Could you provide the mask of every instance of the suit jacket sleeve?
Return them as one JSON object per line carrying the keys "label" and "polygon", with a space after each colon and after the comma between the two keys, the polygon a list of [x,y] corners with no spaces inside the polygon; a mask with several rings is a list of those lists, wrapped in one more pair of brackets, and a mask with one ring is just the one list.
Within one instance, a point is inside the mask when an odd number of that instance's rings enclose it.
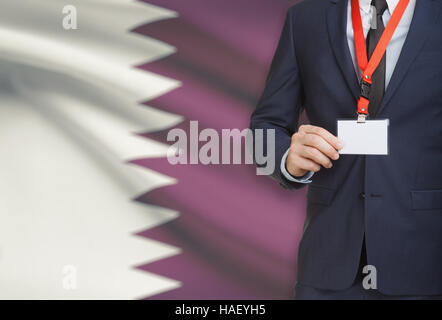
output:
{"label": "suit jacket sleeve", "polygon": [[[264,129],[264,133],[268,129],[275,129],[275,169],[271,176],[287,189],[302,188],[305,184],[290,181],[282,174],[280,166],[282,158],[290,146],[291,141],[291,137],[297,126],[301,109],[300,104],[301,102],[302,86],[297,63],[293,38],[293,8],[288,11],[278,46],[275,53],[266,82],[265,88],[256,108],[251,117],[250,129],[254,132],[258,129]],[[267,149],[265,145],[268,139],[264,139],[264,150]]]}

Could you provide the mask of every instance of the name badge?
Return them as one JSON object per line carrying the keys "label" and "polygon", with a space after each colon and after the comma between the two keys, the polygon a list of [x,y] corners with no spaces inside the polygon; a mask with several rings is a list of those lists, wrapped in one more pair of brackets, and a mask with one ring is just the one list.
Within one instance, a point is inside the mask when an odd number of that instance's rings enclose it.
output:
{"label": "name badge", "polygon": [[383,119],[381,120],[366,120],[365,122],[361,123],[356,120],[338,120],[337,125],[337,130],[338,138],[344,143],[344,147],[338,153],[343,154],[378,155],[388,155],[388,135],[389,119]]}

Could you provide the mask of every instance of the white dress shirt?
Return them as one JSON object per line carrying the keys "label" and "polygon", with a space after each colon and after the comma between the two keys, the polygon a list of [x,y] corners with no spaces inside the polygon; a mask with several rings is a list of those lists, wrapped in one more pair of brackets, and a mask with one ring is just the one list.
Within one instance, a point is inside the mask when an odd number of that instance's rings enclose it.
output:
{"label": "white dress shirt", "polygon": [[[386,73],[385,85],[387,88],[404,44],[413,16],[416,4],[416,0],[410,0],[408,5],[391,40],[388,45],[386,52]],[[355,51],[354,36],[352,23],[351,6],[351,0],[348,0],[347,15],[347,39],[354,66],[359,79],[361,78],[362,72],[359,68]],[[374,7],[371,4],[371,0],[359,0],[359,4],[364,34],[365,39],[371,27]],[[286,179],[293,182],[304,183],[310,183],[314,172],[311,171],[301,178],[297,179],[288,173],[285,165],[289,150],[287,150],[282,159],[281,164],[281,170]],[[386,0],[388,8],[382,16],[385,27],[387,25],[395,8],[400,0]]]}

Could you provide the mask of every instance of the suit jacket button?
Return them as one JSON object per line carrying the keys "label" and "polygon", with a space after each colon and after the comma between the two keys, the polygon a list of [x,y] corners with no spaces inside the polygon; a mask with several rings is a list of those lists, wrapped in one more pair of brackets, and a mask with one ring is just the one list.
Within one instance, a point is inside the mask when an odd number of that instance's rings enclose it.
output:
{"label": "suit jacket button", "polygon": [[364,200],[366,197],[365,193],[363,192],[362,191],[359,195],[360,198]]}

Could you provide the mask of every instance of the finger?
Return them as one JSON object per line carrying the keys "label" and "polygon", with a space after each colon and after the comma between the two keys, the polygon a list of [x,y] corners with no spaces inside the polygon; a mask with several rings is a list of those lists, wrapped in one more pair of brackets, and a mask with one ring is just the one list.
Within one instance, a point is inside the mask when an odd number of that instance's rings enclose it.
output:
{"label": "finger", "polygon": [[339,150],[343,147],[343,143],[335,136],[325,129],[317,126],[309,125],[302,125],[300,129],[304,132],[308,134],[315,134],[320,136],[337,150]]}
{"label": "finger", "polygon": [[296,161],[296,166],[304,170],[316,172],[320,171],[321,168],[320,165],[309,159],[299,156],[297,156]]}
{"label": "finger", "polygon": [[317,149],[331,159],[336,160],[339,158],[339,154],[336,149],[320,136],[315,134],[306,134],[303,138],[303,144]]}
{"label": "finger", "polygon": [[326,168],[331,168],[332,164],[331,160],[327,156],[317,149],[312,147],[306,146],[300,151],[300,155],[303,157],[311,160],[318,164],[319,164]]}

